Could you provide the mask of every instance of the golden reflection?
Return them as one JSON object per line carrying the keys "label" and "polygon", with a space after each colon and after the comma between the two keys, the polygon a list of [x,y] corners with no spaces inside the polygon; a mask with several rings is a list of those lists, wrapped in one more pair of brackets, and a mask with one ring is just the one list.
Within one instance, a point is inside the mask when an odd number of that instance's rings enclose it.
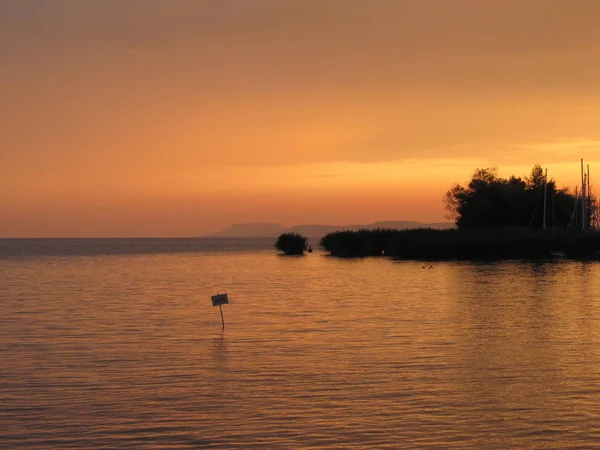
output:
{"label": "golden reflection", "polygon": [[[7,428],[26,431],[28,448],[57,430],[49,430],[48,423],[63,423],[66,429],[85,427],[103,443],[114,443],[114,433],[130,433],[132,438],[181,439],[180,432],[192,430],[205,441],[226,447],[246,447],[259,442],[267,447],[376,448],[407,446],[429,448],[470,448],[583,447],[595,438],[600,360],[600,297],[600,265],[566,261],[557,263],[507,262],[499,263],[395,262],[382,258],[342,260],[316,253],[296,258],[278,257],[273,251],[214,252],[211,246],[207,252],[145,253],[106,256],[86,255],[33,258],[4,262],[10,293],[2,304],[7,327],[0,327],[0,349],[11,367],[4,382],[13,416],[4,418]],[[229,307],[225,333],[209,298],[225,285],[234,302]],[[27,411],[27,430],[11,419],[22,417],[23,405],[38,404],[39,412]],[[146,433],[147,421],[159,419],[163,426]],[[80,414],[82,402],[95,414]]]}
{"label": "golden reflection", "polygon": [[[464,401],[481,409],[480,413],[490,421],[500,420],[518,429],[526,429],[533,424],[539,432],[555,428],[556,414],[565,400],[572,402],[578,413],[586,411],[591,405],[573,400],[589,388],[583,380],[593,378],[597,370],[589,361],[597,361],[600,354],[598,347],[599,337],[588,317],[598,313],[598,296],[583,295],[586,283],[577,263],[491,263],[478,265],[457,272],[452,285],[457,294],[457,314],[461,319],[455,323],[457,343],[463,382],[459,389]],[[529,424],[520,423],[526,417]]]}

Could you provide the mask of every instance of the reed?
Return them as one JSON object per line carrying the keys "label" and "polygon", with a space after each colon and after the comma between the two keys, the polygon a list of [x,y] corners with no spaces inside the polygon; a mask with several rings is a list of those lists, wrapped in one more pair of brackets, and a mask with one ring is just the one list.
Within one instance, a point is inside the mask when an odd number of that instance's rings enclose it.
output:
{"label": "reed", "polygon": [[600,248],[600,232],[596,231],[575,232],[564,230],[535,230],[525,227],[498,227],[479,230],[457,230],[413,229],[401,230],[381,229],[333,232],[328,234],[321,239],[320,246],[332,256],[345,257],[385,256],[403,259],[470,260],[511,259],[544,259],[562,252],[569,258],[582,259],[599,257]]}

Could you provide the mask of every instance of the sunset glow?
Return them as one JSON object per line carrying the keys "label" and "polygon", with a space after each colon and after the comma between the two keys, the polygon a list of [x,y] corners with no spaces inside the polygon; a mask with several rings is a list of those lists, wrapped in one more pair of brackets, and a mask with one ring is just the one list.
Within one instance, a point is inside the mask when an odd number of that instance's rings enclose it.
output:
{"label": "sunset glow", "polygon": [[589,164],[592,183],[600,179],[600,4],[593,0],[544,1],[462,0],[300,1],[296,0],[166,1],[7,1],[0,3],[0,94],[4,101],[0,114],[0,237],[117,236],[197,236],[213,233],[232,223],[273,222],[284,225],[368,223],[383,220],[414,220],[431,223],[446,220],[441,198],[454,182],[465,183],[475,168],[496,166],[502,175],[526,175],[534,164],[541,164],[560,187],[578,185],[580,157]]}

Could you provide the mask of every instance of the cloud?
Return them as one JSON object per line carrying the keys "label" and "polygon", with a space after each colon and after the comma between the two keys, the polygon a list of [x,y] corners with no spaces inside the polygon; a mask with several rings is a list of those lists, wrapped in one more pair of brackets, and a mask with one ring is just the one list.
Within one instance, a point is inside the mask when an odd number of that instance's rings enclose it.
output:
{"label": "cloud", "polygon": [[519,145],[518,148],[529,150],[547,151],[559,154],[571,154],[574,150],[581,151],[600,150],[600,140],[581,139],[583,140],[572,140],[528,143]]}

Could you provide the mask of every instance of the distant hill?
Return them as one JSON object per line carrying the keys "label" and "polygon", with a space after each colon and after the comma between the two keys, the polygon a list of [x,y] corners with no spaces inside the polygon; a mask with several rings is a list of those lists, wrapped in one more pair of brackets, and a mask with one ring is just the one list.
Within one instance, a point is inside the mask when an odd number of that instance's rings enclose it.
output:
{"label": "distant hill", "polygon": [[219,237],[265,237],[278,236],[286,231],[287,229],[278,224],[272,223],[244,223],[242,224],[234,224],[215,234],[212,236]]}
{"label": "distant hill", "polygon": [[330,225],[299,225],[287,228],[275,223],[256,223],[234,224],[221,231],[211,235],[213,237],[276,237],[283,233],[290,232],[299,233],[307,237],[314,238],[320,238],[328,233],[336,231],[365,229],[382,228],[402,229],[415,228],[423,228],[446,229],[454,228],[455,224],[450,222],[428,223],[424,223],[413,221],[383,221],[367,224],[362,224],[342,226]]}

